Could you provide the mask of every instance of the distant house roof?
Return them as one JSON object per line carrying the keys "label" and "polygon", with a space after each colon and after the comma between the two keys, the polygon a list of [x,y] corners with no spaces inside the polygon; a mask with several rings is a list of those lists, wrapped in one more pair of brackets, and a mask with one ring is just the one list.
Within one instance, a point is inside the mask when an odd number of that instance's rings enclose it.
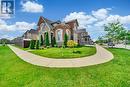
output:
{"label": "distant house roof", "polygon": [[28,30],[24,33],[22,37],[25,37],[23,36],[28,34],[26,33],[37,34],[38,34],[38,31],[33,29],[29,29],[31,30]]}
{"label": "distant house roof", "polygon": [[80,29],[76,30],[76,33],[79,33],[86,32],[86,29]]}
{"label": "distant house roof", "polygon": [[33,29],[32,29],[28,31],[29,33],[34,34],[38,34],[38,31]]}
{"label": "distant house roof", "polygon": [[24,34],[26,34],[30,31],[28,29]]}

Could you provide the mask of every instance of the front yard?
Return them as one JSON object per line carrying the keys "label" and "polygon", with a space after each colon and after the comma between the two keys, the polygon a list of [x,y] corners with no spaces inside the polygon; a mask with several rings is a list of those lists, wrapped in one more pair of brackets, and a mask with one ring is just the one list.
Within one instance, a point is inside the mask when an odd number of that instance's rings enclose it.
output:
{"label": "front yard", "polygon": [[[44,57],[53,58],[67,58],[65,59],[72,58],[76,58],[88,56],[92,55],[96,53],[96,48],[94,47],[87,47],[83,46],[85,47],[71,48],[48,48],[47,50],[47,48],[40,50],[34,50],[28,51],[37,55],[39,55]],[[75,53],[73,53],[74,50]]]}
{"label": "front yard", "polygon": [[86,67],[78,68],[51,68],[41,67],[35,66],[25,62],[19,58],[6,46],[7,47],[0,46],[0,86],[3,87],[129,87],[130,85],[130,68],[129,70],[130,64],[130,52],[129,50],[121,49],[109,49],[114,55],[115,56],[113,60],[109,62],[104,64]]}

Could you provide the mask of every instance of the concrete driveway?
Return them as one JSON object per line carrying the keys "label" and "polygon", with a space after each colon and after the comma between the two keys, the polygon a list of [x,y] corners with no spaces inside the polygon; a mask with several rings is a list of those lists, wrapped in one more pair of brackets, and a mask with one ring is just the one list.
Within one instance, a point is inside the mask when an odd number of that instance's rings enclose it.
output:
{"label": "concrete driveway", "polygon": [[69,59],[57,59],[42,57],[28,52],[18,48],[11,45],[8,45],[11,50],[20,58],[25,61],[31,64],[39,66],[50,67],[64,68],[67,67],[67,68],[70,67],[81,67],[95,65],[104,63],[109,61],[113,59],[113,54],[104,48],[98,45],[96,45],[96,50],[97,50],[96,54],[95,54],[91,56],[81,58]]}

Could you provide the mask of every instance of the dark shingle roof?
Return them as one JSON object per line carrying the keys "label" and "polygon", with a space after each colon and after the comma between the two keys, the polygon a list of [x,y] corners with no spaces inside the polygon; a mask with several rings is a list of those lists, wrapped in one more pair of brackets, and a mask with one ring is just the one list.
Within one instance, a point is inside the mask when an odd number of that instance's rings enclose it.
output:
{"label": "dark shingle roof", "polygon": [[86,32],[86,29],[79,29],[75,31],[78,33]]}
{"label": "dark shingle roof", "polygon": [[28,33],[34,34],[38,34],[38,31],[33,29],[32,29],[28,31],[30,32]]}
{"label": "dark shingle roof", "polygon": [[[54,22],[46,18],[41,16],[39,20],[39,21],[44,22],[46,22],[48,26],[52,29],[53,27],[51,24]],[[38,25],[41,25],[39,23],[38,21]]]}

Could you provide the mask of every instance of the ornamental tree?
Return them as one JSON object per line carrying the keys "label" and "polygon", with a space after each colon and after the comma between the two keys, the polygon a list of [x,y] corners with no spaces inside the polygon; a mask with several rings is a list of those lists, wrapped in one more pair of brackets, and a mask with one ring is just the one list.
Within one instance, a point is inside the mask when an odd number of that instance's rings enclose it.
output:
{"label": "ornamental tree", "polygon": [[35,45],[36,49],[39,49],[39,40],[37,40]]}
{"label": "ornamental tree", "polygon": [[67,47],[67,45],[68,37],[66,33],[64,35],[64,46]]}
{"label": "ornamental tree", "polygon": [[49,37],[48,32],[46,32],[45,43],[46,46],[49,46],[50,45],[49,41]]}
{"label": "ornamental tree", "polygon": [[126,35],[127,35],[126,32],[125,28],[123,26],[120,22],[115,22],[117,23],[108,23],[108,24],[104,26],[104,30],[107,32],[106,37],[107,38],[113,42],[118,42],[120,40],[124,40]]}

